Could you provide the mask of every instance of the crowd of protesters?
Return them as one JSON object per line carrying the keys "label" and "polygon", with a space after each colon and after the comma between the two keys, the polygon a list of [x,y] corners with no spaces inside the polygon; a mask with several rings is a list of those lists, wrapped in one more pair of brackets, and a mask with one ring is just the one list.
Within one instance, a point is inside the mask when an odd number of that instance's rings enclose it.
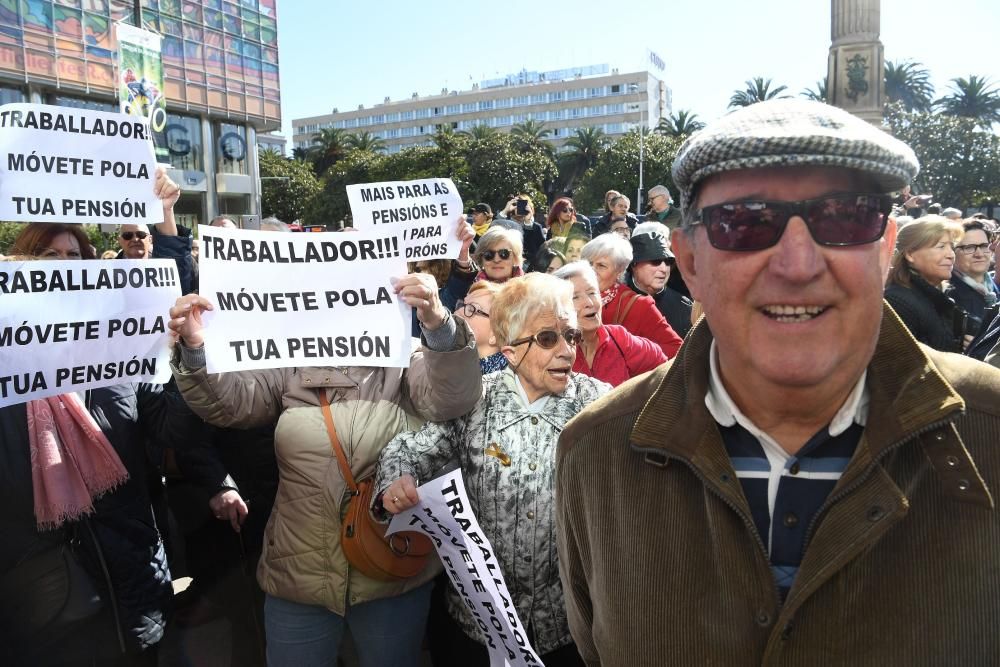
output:
{"label": "crowd of protesters", "polygon": [[[977,382],[997,382],[988,365],[1000,367],[998,225],[981,213],[967,217],[908,192],[914,172],[900,143],[881,144],[850,124],[842,126],[886,153],[883,163],[834,159],[820,148],[793,168],[838,167],[829,187],[808,173],[782,196],[727,194],[698,209],[698,196],[727,188],[722,174],[791,165],[764,141],[741,162],[712,162],[697,142],[711,140],[712,126],[686,143],[674,175],[689,183],[678,208],[667,186],[652,187],[643,213],[622,193],[608,190],[603,214],[588,220],[568,196],[554,200],[543,217],[530,197],[517,192],[499,206],[478,202],[455,225],[462,247],[457,259],[414,262],[394,286],[398,298],[413,308],[412,333],[421,340],[408,368],[314,367],[208,374],[201,315],[213,305],[198,293],[197,242],[172,217],[180,189],[160,171],[154,187],[163,204],[164,224],[122,226],[116,258],[173,258],[185,292],[168,314],[175,344],[169,385],[120,385],[1,408],[4,546],[0,547],[0,638],[14,665],[155,665],[163,638],[223,617],[232,631],[230,665],[336,665],[348,634],[360,665],[418,665],[425,645],[435,665],[487,665],[486,640],[434,557],[420,574],[399,582],[376,581],[351,567],[338,539],[349,491],[330,444],[324,414],[328,412],[357,479],[375,479],[374,515],[383,520],[420,502],[417,487],[443,470],[461,468],[479,523],[491,542],[518,614],[545,665],[634,664],[729,663],[731,638],[722,618],[688,621],[677,652],[644,653],[613,614],[658,606],[631,576],[616,590],[622,561],[641,560],[637,573],[657,567],[658,548],[684,553],[683,541],[731,540],[735,522],[758,540],[725,546],[728,560],[763,547],[776,603],[797,600],[812,583],[796,575],[809,537],[779,537],[774,506],[807,492],[816,522],[839,477],[853,461],[873,457],[864,442],[868,403],[890,399],[856,389],[828,411],[829,433],[809,440],[795,458],[738,411],[750,390],[730,385],[720,359],[763,369],[777,340],[745,338],[740,360],[725,339],[749,324],[729,301],[743,299],[776,324],[803,326],[856,297],[875,304],[873,312],[900,325],[891,344],[929,366],[953,363],[928,349],[970,357],[982,366],[957,366]],[[706,512],[701,523],[663,537],[641,536],[660,546],[630,554],[629,534],[617,532],[618,558],[597,551],[609,537],[582,534],[598,527],[602,511],[583,508],[595,524],[561,526],[566,505],[557,506],[557,445],[566,426],[584,410],[596,426],[573,434],[581,447],[615,430],[655,439],[657,415],[632,415],[644,405],[616,403],[650,383],[690,380],[667,361],[686,354],[712,357],[697,367],[699,409],[715,418],[695,424],[713,445],[681,455],[645,452],[645,463],[699,471],[711,456],[716,485],[739,479],[732,516]],[[32,222],[7,251],[14,259],[97,259],[80,226]],[[703,597],[723,617],[751,598],[727,580],[728,564],[705,555],[703,580],[683,582],[685,614]],[[597,498],[569,495],[573,508],[603,502],[641,517],[655,533],[659,515],[647,513],[644,481]],[[836,263],[851,252],[888,243],[883,279],[874,288]],[[103,483],[88,491],[32,464],[61,453],[96,471]],[[666,479],[679,511],[696,514],[710,494],[676,470]],[[748,656],[769,647],[775,611],[747,607],[761,637],[737,623]],[[995,519],[982,541],[992,596],[1000,579],[1000,546]],[[953,399],[994,415],[979,431],[997,435],[997,386],[992,393]],[[815,611],[828,631],[866,605],[864,587],[855,590],[857,609]],[[799,461],[816,473],[809,491],[774,485],[798,473]],[[759,282],[719,263],[729,257],[736,264],[760,257]],[[781,129],[792,133],[803,115],[821,117],[828,107],[776,110],[794,118]],[[171,571],[182,565],[194,584],[177,597],[171,593]],[[874,526],[898,497],[857,509]],[[997,463],[971,473],[995,498]],[[857,352],[871,360],[876,339],[857,340]],[[670,611],[659,633],[668,638],[681,611]],[[790,512],[777,519],[791,530],[806,518]],[[878,330],[878,322],[843,319],[844,326]],[[287,224],[267,218],[261,229],[287,233]],[[659,415],[683,413],[684,394]],[[796,291],[779,303],[774,295],[794,282]],[[609,452],[614,467],[639,466]],[[822,255],[833,268],[806,269]],[[219,216],[212,225],[235,228],[232,220]],[[574,556],[559,578],[565,548]]]}

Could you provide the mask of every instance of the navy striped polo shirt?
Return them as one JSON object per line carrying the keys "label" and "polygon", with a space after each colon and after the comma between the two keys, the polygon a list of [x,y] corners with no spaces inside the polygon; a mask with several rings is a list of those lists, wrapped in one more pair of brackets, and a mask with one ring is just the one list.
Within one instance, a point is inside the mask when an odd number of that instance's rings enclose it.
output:
{"label": "navy striped polo shirt", "polygon": [[711,373],[706,405],[719,427],[726,449],[750,507],[754,524],[767,550],[776,585],[783,600],[793,583],[803,556],[807,538],[816,531],[811,525],[851,459],[863,433],[869,403],[864,373],[832,421],[809,439],[795,455],[789,454],[769,436],[758,428],[740,411],[726,391],[718,372],[715,343],[713,341],[710,356]]}

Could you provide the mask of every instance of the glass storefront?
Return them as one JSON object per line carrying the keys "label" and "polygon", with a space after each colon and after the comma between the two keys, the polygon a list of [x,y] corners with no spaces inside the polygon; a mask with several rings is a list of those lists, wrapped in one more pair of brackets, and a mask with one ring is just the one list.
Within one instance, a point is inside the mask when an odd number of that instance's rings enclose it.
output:
{"label": "glass storefront", "polygon": [[220,123],[216,126],[217,132],[216,148],[217,152],[217,173],[248,175],[248,145],[246,139],[246,130],[244,126],[227,123]]}
{"label": "glass storefront", "polygon": [[201,122],[199,118],[169,113],[165,129],[166,141],[170,164],[177,169],[197,171],[204,171]]}

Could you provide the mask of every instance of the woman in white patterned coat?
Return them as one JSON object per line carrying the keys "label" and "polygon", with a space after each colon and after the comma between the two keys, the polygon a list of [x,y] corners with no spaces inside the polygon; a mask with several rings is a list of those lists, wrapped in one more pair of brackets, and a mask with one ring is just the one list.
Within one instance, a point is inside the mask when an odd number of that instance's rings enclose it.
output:
{"label": "woman in white patterned coat", "polygon": [[[483,397],[467,416],[439,423],[427,423],[420,431],[401,433],[388,444],[380,456],[376,487],[381,493],[380,503],[389,513],[397,513],[419,502],[417,483],[431,479],[441,468],[460,466],[479,524],[491,542],[521,620],[528,628],[530,641],[546,665],[582,665],[570,635],[558,570],[553,509],[554,455],[559,434],[570,419],[611,388],[606,383],[571,372],[580,338],[570,284],[545,274],[535,273],[509,281],[493,301],[490,326],[510,367],[483,377]],[[489,665],[484,637],[456,593],[449,588],[447,604],[453,622],[445,655],[434,655],[436,665]]]}

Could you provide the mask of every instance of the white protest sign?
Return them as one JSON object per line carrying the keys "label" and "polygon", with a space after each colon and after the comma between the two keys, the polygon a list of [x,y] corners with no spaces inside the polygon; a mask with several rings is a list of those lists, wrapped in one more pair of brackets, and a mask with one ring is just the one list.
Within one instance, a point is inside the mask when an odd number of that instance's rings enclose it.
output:
{"label": "white protest sign", "polygon": [[543,664],[528,642],[526,629],[519,619],[491,545],[481,529],[473,512],[465,489],[461,470],[456,470],[419,486],[420,503],[394,516],[387,531],[387,536],[402,531],[418,531],[427,535],[434,543],[438,554],[453,585],[486,638],[492,667],[520,667],[539,666]]}
{"label": "white protest sign", "polygon": [[463,203],[451,179],[424,179],[411,181],[399,181],[350,185],[346,187],[354,225],[358,229],[382,229],[394,231],[401,239],[406,261],[416,261],[424,259],[457,258],[461,249],[461,243],[456,236],[457,217],[463,216]]}
{"label": "white protest sign", "polygon": [[0,407],[38,398],[129,382],[165,383],[170,377],[167,323],[169,309],[181,294],[176,265],[172,260],[122,260],[90,261],[54,261],[0,262]]}
{"label": "white protest sign", "polygon": [[383,232],[325,233],[278,233],[200,226],[200,294],[214,304],[214,310],[204,314],[207,370],[212,373],[251,369],[335,365],[408,367],[411,345],[412,309],[395,295],[389,278],[406,276],[407,268],[395,236]]}
{"label": "white protest sign", "polygon": [[140,117],[66,107],[19,103],[0,106],[0,219],[12,221],[115,224],[138,223],[155,224],[163,221],[162,207],[153,190],[156,164],[148,120]]}

